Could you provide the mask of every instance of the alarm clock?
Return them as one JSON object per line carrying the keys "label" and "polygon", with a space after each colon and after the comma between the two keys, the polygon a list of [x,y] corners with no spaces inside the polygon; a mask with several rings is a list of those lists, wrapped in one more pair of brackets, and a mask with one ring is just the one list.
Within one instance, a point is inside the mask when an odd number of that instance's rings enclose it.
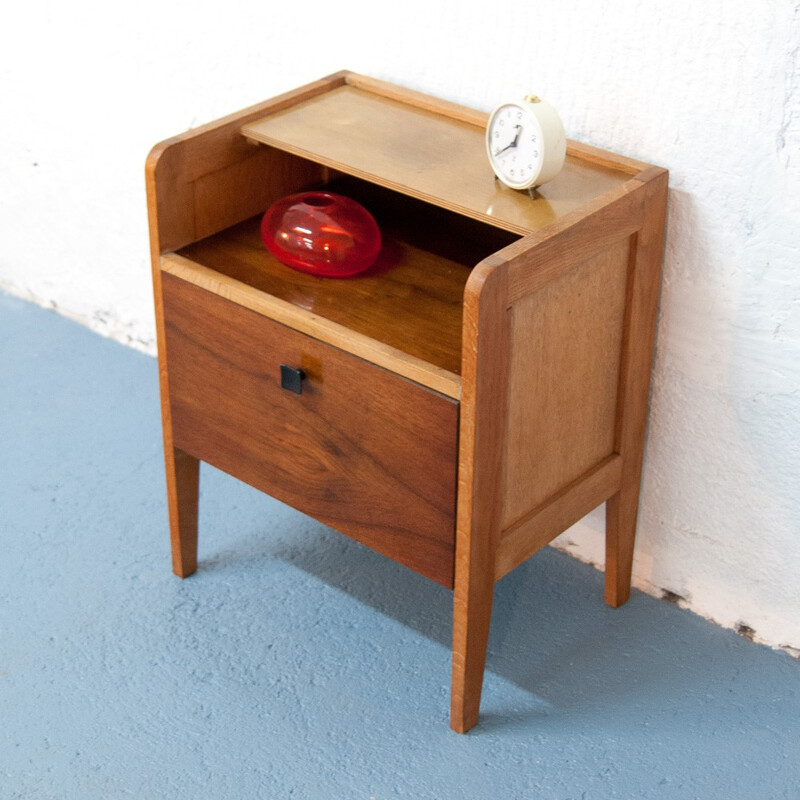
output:
{"label": "alarm clock", "polygon": [[521,190],[531,189],[553,179],[563,167],[566,154],[566,139],[563,125],[557,112],[550,104],[534,95],[528,95],[523,100],[505,102],[496,107],[490,115],[486,131],[486,150],[491,165],[498,179],[511,188]]}

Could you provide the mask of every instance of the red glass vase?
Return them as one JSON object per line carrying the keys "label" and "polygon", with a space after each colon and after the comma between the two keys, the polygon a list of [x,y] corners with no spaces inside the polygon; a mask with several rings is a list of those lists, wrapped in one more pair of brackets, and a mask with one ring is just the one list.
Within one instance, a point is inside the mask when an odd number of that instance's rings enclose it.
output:
{"label": "red glass vase", "polygon": [[268,208],[261,222],[261,236],[267,248],[283,263],[298,270],[326,277],[347,277],[368,269],[376,260],[381,248],[381,234],[375,219],[362,205],[347,197],[323,191],[313,191],[287,196],[277,201]]}

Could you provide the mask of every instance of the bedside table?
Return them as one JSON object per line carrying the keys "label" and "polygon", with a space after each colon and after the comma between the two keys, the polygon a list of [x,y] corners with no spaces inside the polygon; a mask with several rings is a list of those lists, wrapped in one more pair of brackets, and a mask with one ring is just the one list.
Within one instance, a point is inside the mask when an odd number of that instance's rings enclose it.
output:
{"label": "bedside table", "polygon": [[[159,144],[147,159],[147,179],[173,570],[183,578],[196,570],[199,462],[204,460],[454,591],[451,727],[462,733],[477,723],[494,583],[597,506],[606,502],[606,601],[616,607],[629,596],[665,222],[667,171],[571,141],[563,172],[531,196],[496,183],[483,144],[487,114],[344,71]],[[325,279],[289,269],[267,252],[259,235],[259,220],[270,203],[290,193],[321,187],[353,197],[374,213],[385,241],[377,265],[353,279]]]}

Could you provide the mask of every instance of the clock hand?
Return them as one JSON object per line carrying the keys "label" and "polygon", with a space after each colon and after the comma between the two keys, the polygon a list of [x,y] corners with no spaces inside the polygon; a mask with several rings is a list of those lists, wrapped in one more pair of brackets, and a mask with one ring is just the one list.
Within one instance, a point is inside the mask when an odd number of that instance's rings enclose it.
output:
{"label": "clock hand", "polygon": [[505,151],[513,147],[516,147],[521,133],[522,128],[520,125],[516,125],[516,134],[511,142],[504,147],[495,151],[495,156],[499,155]]}

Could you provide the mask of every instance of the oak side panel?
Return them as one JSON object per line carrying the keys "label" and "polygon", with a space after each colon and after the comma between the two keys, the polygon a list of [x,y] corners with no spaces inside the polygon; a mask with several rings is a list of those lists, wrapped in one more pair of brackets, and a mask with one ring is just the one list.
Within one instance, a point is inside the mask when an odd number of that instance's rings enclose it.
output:
{"label": "oak side panel", "polygon": [[[448,587],[453,583],[454,532],[458,404],[453,401],[167,274],[163,276],[166,310],[166,335],[172,419],[176,446],[208,462]],[[280,388],[280,364],[302,368],[306,375],[301,396]]]}
{"label": "oak side panel", "polygon": [[326,170],[318,165],[289,157],[284,153],[267,148],[251,148],[252,152],[248,157],[216,172],[198,178],[194,185],[194,239],[201,239],[251,217],[262,214],[274,201],[287,194],[311,187],[323,181]]}
{"label": "oak side panel", "polygon": [[503,528],[507,528],[614,452],[621,351],[631,238],[626,237],[590,256],[511,306],[511,357]]}
{"label": "oak side panel", "polygon": [[558,492],[502,533],[495,561],[495,581],[501,578],[613,495],[620,489],[622,458],[614,454]]}
{"label": "oak side panel", "polygon": [[564,272],[624,238],[636,234],[643,224],[645,192],[640,181],[632,179],[601,197],[595,199],[551,225],[520,240],[494,255],[494,262],[506,262],[509,273],[509,301],[513,303],[537,290]]}
{"label": "oak side panel", "polygon": [[[231,162],[218,170],[189,182],[174,174],[176,170],[171,158],[179,156],[167,150],[158,166],[156,175],[162,184],[159,194],[166,200],[159,206],[160,220],[160,247],[162,252],[177,249],[265,211],[272,202],[289,193],[302,190],[321,182],[324,176],[324,168],[272,149],[247,147],[243,152],[238,138],[231,141]],[[193,142],[200,149],[203,141]],[[238,136],[234,130],[230,135]]]}
{"label": "oak side panel", "polygon": [[150,152],[146,165],[151,225],[159,253],[178,248],[256,214],[282,195],[322,180],[325,171],[321,166],[290,158],[284,153],[252,146],[240,134],[240,127],[249,121],[344,84],[346,73],[334,75],[159,143]]}

